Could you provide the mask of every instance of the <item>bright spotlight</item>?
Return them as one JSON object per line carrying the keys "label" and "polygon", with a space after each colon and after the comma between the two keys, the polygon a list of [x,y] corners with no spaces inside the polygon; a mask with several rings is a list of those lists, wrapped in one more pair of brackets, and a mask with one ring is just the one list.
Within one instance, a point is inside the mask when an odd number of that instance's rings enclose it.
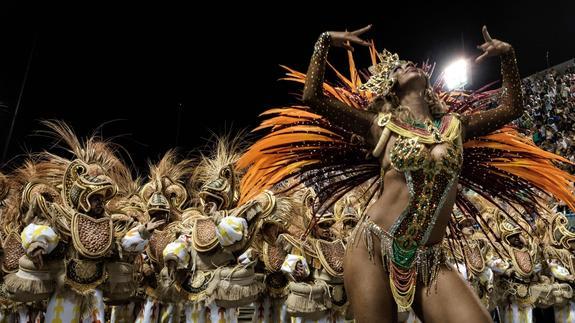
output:
{"label": "bright spotlight", "polygon": [[468,62],[464,59],[459,59],[448,66],[444,71],[444,76],[445,84],[449,90],[460,89],[464,87],[468,81],[467,68]]}

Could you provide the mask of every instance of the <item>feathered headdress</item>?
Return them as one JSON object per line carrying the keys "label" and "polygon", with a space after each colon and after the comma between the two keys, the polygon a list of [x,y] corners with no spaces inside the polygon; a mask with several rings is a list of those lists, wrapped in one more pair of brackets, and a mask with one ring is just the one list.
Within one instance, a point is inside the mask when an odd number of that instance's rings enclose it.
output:
{"label": "feathered headdress", "polygon": [[148,208],[154,208],[154,205],[166,211],[170,210],[179,214],[185,207],[186,203],[189,202],[189,196],[185,185],[187,180],[192,174],[194,170],[194,161],[190,159],[183,159],[179,158],[175,150],[168,150],[157,164],[149,163],[149,174],[148,181],[142,186],[140,194],[143,200],[148,203]]}
{"label": "feathered headdress", "polygon": [[398,54],[393,54],[386,49],[377,55],[379,59],[379,63],[372,65],[369,69],[371,76],[367,81],[359,86],[358,89],[362,91],[368,91],[377,95],[383,95],[389,92],[395,81],[395,80],[392,76],[394,69],[406,63],[404,60],[400,60]]}

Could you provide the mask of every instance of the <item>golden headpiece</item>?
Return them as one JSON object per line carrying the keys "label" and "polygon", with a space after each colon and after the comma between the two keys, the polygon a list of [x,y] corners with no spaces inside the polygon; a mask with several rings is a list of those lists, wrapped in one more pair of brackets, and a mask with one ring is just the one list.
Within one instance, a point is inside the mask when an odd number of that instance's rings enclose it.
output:
{"label": "golden headpiece", "polygon": [[360,202],[358,201],[358,197],[352,194],[348,194],[350,195],[345,196],[337,201],[334,205],[334,214],[336,221],[340,222],[344,222],[350,220],[358,221],[360,216],[360,212],[357,206]]}
{"label": "golden headpiece", "polygon": [[74,159],[64,172],[62,194],[64,198],[64,203],[69,207],[81,212],[89,212],[92,207],[90,200],[90,196],[97,194],[101,194],[106,202],[113,198],[117,192],[117,188],[112,179],[105,174],[101,166],[94,164],[89,165],[78,159]]}
{"label": "golden headpiece", "polygon": [[572,250],[575,249],[575,233],[569,230],[569,222],[566,216],[560,213],[556,213],[551,220],[551,228],[550,226],[551,233],[550,238],[552,239],[552,243],[557,246],[560,246],[568,250]]}
{"label": "golden headpiece", "polygon": [[336,218],[332,211],[324,211],[326,212],[322,213],[317,221],[318,224],[324,225],[328,225],[332,224],[336,222]]}
{"label": "golden headpiece", "polygon": [[400,60],[397,53],[392,53],[385,49],[382,52],[377,54],[380,62],[377,64],[370,67],[369,70],[372,75],[366,83],[360,85],[359,89],[363,91],[368,91],[378,95],[382,95],[387,94],[389,90],[394,84],[395,80],[391,75],[394,69],[399,66],[406,63],[408,61]]}
{"label": "golden headpiece", "polygon": [[474,218],[470,217],[469,217],[464,214],[458,209],[454,209],[453,216],[455,220],[455,223],[458,229],[462,229],[466,227],[473,227],[476,222]]}
{"label": "golden headpiece", "polygon": [[502,239],[510,243],[508,239],[512,236],[517,235],[521,235],[524,231],[514,219],[511,219],[511,215],[507,215],[500,211],[497,216],[498,229]]}

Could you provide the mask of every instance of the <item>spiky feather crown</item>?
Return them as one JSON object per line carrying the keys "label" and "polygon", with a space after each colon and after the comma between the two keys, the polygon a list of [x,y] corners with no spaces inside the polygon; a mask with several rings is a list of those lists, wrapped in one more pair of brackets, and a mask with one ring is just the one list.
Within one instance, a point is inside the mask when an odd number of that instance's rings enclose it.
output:
{"label": "spiky feather crown", "polygon": [[395,68],[404,64],[408,61],[400,60],[398,54],[389,52],[386,48],[382,52],[377,54],[380,62],[370,67],[369,70],[372,75],[367,82],[358,87],[363,91],[368,91],[378,95],[383,95],[387,93],[394,84],[395,80],[391,75]]}

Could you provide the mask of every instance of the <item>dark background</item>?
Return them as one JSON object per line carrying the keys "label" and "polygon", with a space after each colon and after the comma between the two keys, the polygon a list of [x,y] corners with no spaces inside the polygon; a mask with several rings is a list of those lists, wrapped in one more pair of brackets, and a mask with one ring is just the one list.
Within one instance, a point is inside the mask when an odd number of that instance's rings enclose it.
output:
{"label": "dark background", "polygon": [[[276,80],[283,75],[279,63],[305,71],[317,36],[324,30],[356,29],[372,22],[375,27],[366,37],[375,39],[379,48],[385,47],[415,61],[436,60],[439,70],[452,58],[479,54],[474,47],[482,41],[481,26],[486,23],[492,36],[513,44],[518,56],[521,74],[526,76],[547,67],[546,52],[552,66],[575,56],[575,1],[527,3],[523,2],[479,2],[449,4],[397,1],[391,4],[387,1],[310,4],[293,1],[255,4],[212,1],[193,6],[171,7],[113,7],[6,9],[0,13],[0,110],[0,145],[4,146],[10,122],[16,107],[28,60],[31,54],[31,63],[7,156],[3,164],[20,154],[45,148],[47,139],[32,134],[40,128],[39,120],[56,118],[68,121],[80,135],[89,135],[101,124],[104,137],[122,135],[115,140],[126,147],[139,167],[144,167],[147,158],[155,159],[169,148],[178,146],[186,153],[204,144],[212,131],[218,133],[231,129],[251,128],[257,124],[257,114],[269,107],[292,103],[298,88]],[[472,88],[499,79],[498,60],[491,59],[478,67],[474,65]],[[329,58],[339,66],[346,67],[343,50],[335,48]],[[357,48],[360,66],[367,68],[366,49]]]}

